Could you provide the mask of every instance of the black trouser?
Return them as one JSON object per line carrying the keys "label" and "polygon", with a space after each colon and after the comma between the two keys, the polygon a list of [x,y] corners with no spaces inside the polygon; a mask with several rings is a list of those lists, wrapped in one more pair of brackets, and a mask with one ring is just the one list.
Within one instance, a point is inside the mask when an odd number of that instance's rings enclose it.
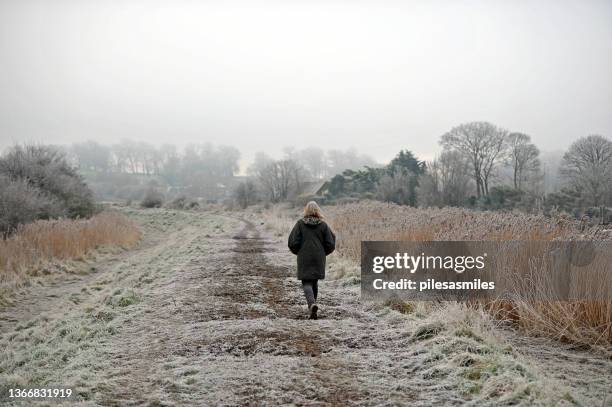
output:
{"label": "black trouser", "polygon": [[307,280],[301,280],[303,288],[304,294],[306,298],[308,306],[312,305],[316,302],[318,291],[318,279],[309,279]]}

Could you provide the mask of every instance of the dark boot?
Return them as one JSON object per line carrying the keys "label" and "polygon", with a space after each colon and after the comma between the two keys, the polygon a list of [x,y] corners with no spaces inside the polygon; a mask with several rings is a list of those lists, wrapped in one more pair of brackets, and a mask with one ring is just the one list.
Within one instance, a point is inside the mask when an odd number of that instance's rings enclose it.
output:
{"label": "dark boot", "polygon": [[310,315],[309,319],[316,320],[318,319],[317,314],[318,309],[318,305],[316,303],[309,306],[310,314]]}

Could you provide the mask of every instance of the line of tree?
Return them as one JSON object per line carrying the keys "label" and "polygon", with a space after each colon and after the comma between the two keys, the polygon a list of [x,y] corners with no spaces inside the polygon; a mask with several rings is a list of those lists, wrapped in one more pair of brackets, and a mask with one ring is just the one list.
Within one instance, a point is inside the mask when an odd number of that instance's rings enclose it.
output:
{"label": "line of tree", "polygon": [[[561,160],[559,171],[552,174],[542,162],[540,151],[527,134],[507,130],[488,122],[471,122],[456,126],[440,137],[441,152],[434,160],[424,163],[407,150],[402,151],[386,166],[378,166],[374,160],[351,149],[345,151],[310,148],[299,150],[287,148],[283,158],[276,160],[264,153],[258,153],[248,171],[248,177],[236,186],[239,151],[233,147],[189,146],[180,152],[175,146],[166,145],[156,148],[148,144],[126,141],[110,147],[91,142],[75,144],[70,151],[82,170],[97,172],[114,172],[157,176],[169,185],[182,188],[191,196],[219,198],[218,185],[232,185],[235,198],[242,207],[257,201],[279,202],[292,199],[304,192],[309,184],[321,180],[329,180],[324,198],[329,200],[370,198],[416,206],[466,206],[490,209],[510,208],[531,209],[558,208],[569,212],[574,208],[612,204],[612,166],[610,157],[612,149],[610,139],[599,135],[583,137],[572,144]],[[544,183],[556,178],[561,186],[551,193]]]}
{"label": "line of tree", "polygon": [[193,144],[186,146],[182,152],[175,145],[167,144],[156,147],[148,143],[125,140],[120,143],[110,146],[103,145],[93,141],[88,141],[73,144],[68,150],[76,165],[83,171],[102,172],[112,172],[145,175],[155,175],[163,177],[172,185],[180,183],[189,183],[188,179],[195,173],[205,173],[210,176],[222,178],[233,176],[238,169],[238,164],[240,157],[240,152],[237,148],[228,146],[214,146],[210,144],[197,145]]}
{"label": "line of tree", "polygon": [[564,210],[580,207],[612,205],[612,140],[599,135],[592,135],[581,138],[574,142],[563,156],[558,176],[563,187],[558,193],[544,194],[543,182],[544,176],[540,159],[540,150],[532,143],[529,135],[508,131],[486,122],[472,122],[455,127],[441,137],[440,141],[443,151],[437,158],[428,164],[425,174],[420,181],[420,204],[425,205],[477,205],[485,207],[522,207],[526,209],[535,207],[554,206]]}
{"label": "line of tree", "polygon": [[252,203],[262,200],[268,202],[279,202],[292,199],[304,192],[305,186],[327,178],[329,174],[335,174],[344,170],[372,166],[376,164],[370,156],[358,154],[355,149],[325,151],[319,148],[309,148],[301,150],[290,148],[285,148],[283,158],[277,160],[262,152],[256,153],[254,161],[248,168],[249,179],[238,184],[234,191],[234,196],[239,206],[245,207]]}
{"label": "line of tree", "polygon": [[[109,147],[93,141],[77,143],[67,148],[67,152],[101,198],[139,199],[149,189],[162,189],[163,185],[179,194],[210,199],[219,199],[225,196],[228,188],[233,188],[239,168],[240,153],[238,149],[226,146],[200,145],[189,145],[181,150],[174,145],[166,144],[156,147],[148,143],[125,140]],[[303,182],[325,178],[349,168],[359,168],[365,165],[376,165],[371,157],[358,154],[355,149],[325,151],[319,147],[300,149],[286,148],[282,159],[276,160],[264,153],[258,152],[248,174],[258,179],[258,198],[276,202],[285,200],[300,190]],[[144,180],[122,177],[118,175],[144,176]]]}
{"label": "line of tree", "polygon": [[[473,122],[458,125],[440,137],[442,152],[432,161],[424,163],[407,150],[402,151],[385,167],[366,165],[360,168],[347,169],[329,179],[324,195],[318,198],[332,202],[336,201],[367,198],[415,206],[465,206],[484,209],[496,209],[551,210],[555,208],[569,212],[575,209],[612,205],[612,140],[599,135],[584,136],[572,144],[562,157],[558,172],[552,175],[546,173],[546,166],[542,164],[540,151],[527,134],[509,131],[487,122]],[[276,202],[288,199],[291,185],[295,189],[313,179],[307,168],[308,163],[291,157],[276,162],[263,154],[255,160],[249,184],[241,185],[239,195],[243,197],[248,190],[249,199],[241,199],[242,206],[257,199]],[[559,178],[560,189],[548,193],[544,181]]]}
{"label": "line of tree", "polygon": [[216,199],[223,196],[228,185],[232,183],[239,168],[240,151],[234,147],[205,144],[199,145],[191,144],[180,150],[176,145],[166,144],[156,147],[148,143],[126,140],[111,146],[102,145],[92,140],[74,144],[66,149],[73,162],[86,177],[99,199],[114,199],[139,200],[147,193],[178,195]]}

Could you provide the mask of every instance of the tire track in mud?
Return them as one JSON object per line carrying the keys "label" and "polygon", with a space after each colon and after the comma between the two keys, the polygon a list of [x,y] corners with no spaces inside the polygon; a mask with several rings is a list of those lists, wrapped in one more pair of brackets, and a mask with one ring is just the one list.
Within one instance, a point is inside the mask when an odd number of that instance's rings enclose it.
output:
{"label": "tire track in mud", "polygon": [[233,237],[237,245],[232,250],[234,253],[231,262],[238,271],[237,276],[255,276],[261,278],[261,292],[268,307],[274,311],[276,317],[291,317],[289,310],[289,306],[294,304],[289,304],[287,300],[289,297],[287,291],[282,283],[282,279],[288,278],[290,274],[290,270],[286,267],[269,264],[263,253],[268,249],[264,240],[252,222],[243,219],[245,226],[239,233]]}

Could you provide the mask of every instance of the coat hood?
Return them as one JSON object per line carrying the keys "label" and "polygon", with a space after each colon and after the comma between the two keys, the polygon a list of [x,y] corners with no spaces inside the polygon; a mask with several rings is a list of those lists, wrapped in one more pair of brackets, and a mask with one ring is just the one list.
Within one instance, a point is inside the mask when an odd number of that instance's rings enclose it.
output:
{"label": "coat hood", "polygon": [[314,226],[319,224],[322,223],[322,220],[316,217],[309,216],[307,217],[303,217],[302,220],[304,224]]}

